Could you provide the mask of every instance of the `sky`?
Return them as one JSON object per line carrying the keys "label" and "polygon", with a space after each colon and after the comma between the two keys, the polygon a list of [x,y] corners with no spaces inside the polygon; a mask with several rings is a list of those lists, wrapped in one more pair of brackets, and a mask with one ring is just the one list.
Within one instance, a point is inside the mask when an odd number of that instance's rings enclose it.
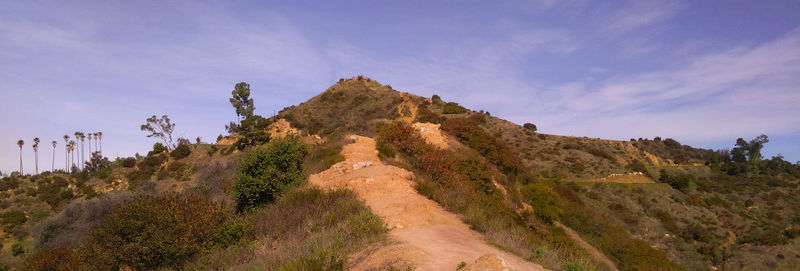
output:
{"label": "sky", "polygon": [[18,139],[26,140],[22,152],[25,173],[34,172],[33,137],[40,137],[39,170],[51,170],[53,150],[49,143],[56,139],[55,168],[64,168],[63,135],[103,131],[103,154],[112,158],[145,154],[156,141],[138,128],[151,115],[168,115],[176,123],[175,136],[212,142],[237,115],[228,100],[237,81],[250,83],[257,114],[269,116],[283,108],[307,100],[341,79],[362,74],[399,90],[427,97],[434,95],[518,123],[534,122],[542,133],[623,140],[661,136],[697,147],[711,149],[732,148],[737,138],[750,139],[765,133],[770,139],[763,152],[768,157],[781,154],[789,161],[800,161],[800,1],[653,1],[645,0],[623,1],[541,0],[519,1],[42,1],[0,1],[0,171],[6,174],[19,168]]}

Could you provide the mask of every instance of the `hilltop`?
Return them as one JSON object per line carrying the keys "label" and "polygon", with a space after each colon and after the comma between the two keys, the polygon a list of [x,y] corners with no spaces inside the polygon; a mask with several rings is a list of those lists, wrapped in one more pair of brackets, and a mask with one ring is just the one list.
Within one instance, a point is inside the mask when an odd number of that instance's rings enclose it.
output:
{"label": "hilltop", "polygon": [[790,269],[800,262],[800,196],[796,193],[800,180],[800,167],[777,158],[765,159],[758,153],[765,140],[741,141],[729,152],[693,148],[669,138],[614,140],[541,134],[531,122],[521,126],[480,111],[474,111],[435,96],[427,98],[399,91],[364,76],[343,79],[308,101],[287,107],[271,119],[253,115],[248,85],[240,82],[232,95],[242,101],[235,112],[244,112],[240,122],[227,125],[232,134],[219,139],[216,144],[183,142],[173,151],[156,146],[145,156],[118,159],[78,172],[48,172],[32,176],[9,176],[0,181],[2,201],[2,268],[15,267],[35,270],[55,266],[67,269],[268,269],[272,270],[345,269],[443,269],[481,270],[488,266],[559,270],[635,270]]}

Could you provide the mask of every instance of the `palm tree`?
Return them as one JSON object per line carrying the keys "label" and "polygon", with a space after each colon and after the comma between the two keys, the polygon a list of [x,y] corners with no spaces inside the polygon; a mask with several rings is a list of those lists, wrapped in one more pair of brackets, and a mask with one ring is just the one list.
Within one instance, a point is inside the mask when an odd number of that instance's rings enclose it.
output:
{"label": "palm tree", "polygon": [[98,147],[97,143],[98,145],[98,135],[97,133],[93,133],[95,140],[95,150],[96,152],[99,151]]}
{"label": "palm tree", "polygon": [[23,170],[22,153],[22,146],[24,145],[24,141],[20,139],[20,140],[17,141],[17,144],[20,150],[20,169],[19,171],[21,175],[24,175]]}
{"label": "palm tree", "polygon": [[54,169],[55,152],[56,151],[57,141],[53,140],[51,143],[53,148],[53,152],[52,165],[52,169],[50,169],[54,172],[55,172]]}
{"label": "palm tree", "polygon": [[38,173],[38,146],[40,142],[40,139],[37,137],[35,137],[33,141],[34,141],[33,147],[35,155],[35,171],[37,175]]}
{"label": "palm tree", "polygon": [[85,139],[86,137],[84,133],[81,132],[79,136],[80,137],[81,149],[80,151],[81,161],[80,163],[81,167],[84,167],[85,155],[84,149],[85,143],[84,145]]}
{"label": "palm tree", "polygon": [[69,142],[69,137],[68,135],[64,135],[63,138],[65,142],[65,172],[68,172],[69,165],[69,147],[68,140]]}
{"label": "palm tree", "polygon": [[100,141],[99,150],[101,156],[102,158],[102,135],[103,133],[101,132],[97,132],[96,137]]}
{"label": "palm tree", "polygon": [[[77,145],[77,142],[80,141],[80,132],[76,131],[75,133],[74,131],[75,142],[76,142],[75,144]],[[77,158],[80,159],[80,153],[78,153]],[[78,167],[80,167],[80,162],[78,162]],[[74,159],[73,162],[72,164],[74,164]]]}
{"label": "palm tree", "polygon": [[91,142],[93,135],[92,133],[88,133],[87,131],[88,141],[89,141],[88,144],[88,148],[90,155],[89,154],[89,159],[91,159],[92,153],[91,148],[92,144]]}
{"label": "palm tree", "polygon": [[70,171],[73,172],[74,172],[73,170],[76,166],[74,160],[75,162],[75,156],[74,151],[75,149],[76,141],[72,140],[69,141],[70,160]]}

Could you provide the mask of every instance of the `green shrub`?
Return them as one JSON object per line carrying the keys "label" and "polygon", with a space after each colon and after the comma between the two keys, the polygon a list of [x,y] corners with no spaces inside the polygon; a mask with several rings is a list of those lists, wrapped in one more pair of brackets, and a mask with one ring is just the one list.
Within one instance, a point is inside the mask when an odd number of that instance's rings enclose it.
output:
{"label": "green shrub", "polygon": [[532,206],[536,215],[547,223],[552,223],[563,213],[561,203],[561,199],[558,193],[545,183],[538,182],[523,186],[520,190],[520,192],[524,200]]}
{"label": "green shrub", "polygon": [[8,211],[1,213],[0,214],[0,219],[1,217],[3,225],[8,225],[12,227],[18,226],[24,224],[27,220],[27,218],[24,212],[20,210],[10,210],[12,211]]}
{"label": "green shrub", "polygon": [[166,155],[160,154],[156,154],[154,155],[150,155],[144,158],[137,166],[139,170],[144,172],[150,175],[154,174],[161,166],[166,159]]}
{"label": "green shrub", "polygon": [[473,115],[479,117],[459,118],[449,119],[442,124],[441,128],[449,134],[453,135],[460,141],[477,151],[489,161],[500,167],[504,172],[515,174],[521,171],[523,167],[521,159],[517,153],[500,139],[495,136],[488,133],[480,126],[481,120],[481,115]]}
{"label": "green shrub", "polygon": [[149,156],[165,152],[167,151],[167,149],[163,144],[159,143],[155,143],[153,146],[153,149],[149,152],[148,152],[147,156]]}
{"label": "green shrub", "polygon": [[274,200],[275,196],[284,190],[290,185],[300,182],[303,178],[302,173],[302,162],[310,147],[302,142],[298,136],[288,136],[281,139],[274,140],[265,146],[256,148],[246,152],[237,162],[237,171],[234,177],[235,181],[234,188],[238,211],[243,211]]}
{"label": "green shrub", "polygon": [[217,152],[219,148],[215,145],[211,144],[213,145],[210,145],[208,150],[207,152],[208,156],[212,156]]}
{"label": "green shrub", "polygon": [[220,207],[204,197],[192,193],[184,194],[169,193],[158,197],[143,197],[125,204],[117,209],[106,218],[101,225],[94,229],[84,249],[91,257],[90,261],[94,269],[117,270],[124,266],[139,270],[150,270],[164,267],[177,268],[190,259],[204,247],[205,243],[212,241],[218,228],[225,219]]}
{"label": "green shrub", "polygon": [[388,159],[393,158],[396,156],[397,152],[395,148],[391,145],[387,143],[379,138],[376,142],[376,147],[379,152],[379,157],[384,159]]}
{"label": "green shrub", "polygon": [[235,243],[242,239],[247,231],[249,225],[246,221],[239,219],[233,219],[226,222],[220,226],[217,230],[214,240],[213,245],[220,247],[226,247]]}
{"label": "green shrub", "polygon": [[280,271],[294,271],[317,270],[327,270],[332,271],[341,270],[345,270],[345,259],[329,250],[323,249],[317,249],[311,256],[301,257],[279,268]]}
{"label": "green shrub", "polygon": [[428,107],[423,105],[424,106],[420,106],[417,112],[416,120],[414,121],[419,122],[435,123],[439,124],[445,120],[445,118],[431,111]]}
{"label": "green shrub", "polygon": [[72,190],[70,189],[64,189],[59,193],[59,197],[60,199],[69,200],[74,198],[74,194]]}
{"label": "green shrub", "polygon": [[11,249],[12,255],[15,256],[15,257],[25,253],[25,250],[22,243],[19,242],[12,244]]}
{"label": "green shrub", "polygon": [[337,163],[345,160],[344,156],[341,155],[342,146],[345,142],[340,138],[335,140],[333,139],[328,143],[321,145],[317,145],[310,149],[310,151],[304,163],[304,167],[307,173],[314,174],[325,170]]}
{"label": "green shrub", "polygon": [[8,178],[4,178],[0,179],[0,191],[4,191],[16,189],[19,185],[19,181],[14,177],[6,177]]}
{"label": "green shrub", "polygon": [[561,267],[561,271],[593,271],[597,270],[596,268],[586,263],[581,263],[570,261],[566,261],[568,262],[563,263]]}
{"label": "green shrub", "polygon": [[179,160],[188,156],[191,154],[191,149],[189,145],[190,144],[179,144],[175,149],[170,152],[170,157],[174,158],[177,160]]}
{"label": "green shrub", "polygon": [[659,180],[664,183],[668,184],[675,189],[685,192],[688,187],[689,187],[692,180],[692,176],[688,174],[678,174],[672,173],[662,169],[660,172]]}
{"label": "green shrub", "polygon": [[466,113],[469,111],[467,109],[454,102],[449,102],[444,105],[443,109],[443,113],[446,114],[461,114]]}
{"label": "green shrub", "polygon": [[136,164],[136,158],[132,157],[127,157],[125,158],[121,158],[119,164],[123,167],[127,168],[131,168],[135,166]]}

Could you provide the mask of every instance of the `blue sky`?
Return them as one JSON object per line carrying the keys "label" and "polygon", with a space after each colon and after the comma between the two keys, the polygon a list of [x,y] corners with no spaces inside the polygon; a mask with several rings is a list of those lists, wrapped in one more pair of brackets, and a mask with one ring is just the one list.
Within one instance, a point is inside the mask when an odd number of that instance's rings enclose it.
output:
{"label": "blue sky", "polygon": [[[701,148],[730,148],[738,137],[749,139],[765,132],[771,139],[764,150],[767,156],[782,154],[790,161],[800,161],[800,1],[491,1],[288,1],[282,2],[250,1],[183,2],[179,1],[0,1],[0,143],[0,171],[7,173],[18,168],[17,138],[26,140],[23,152],[26,173],[33,170],[32,138],[38,136],[46,143],[57,139],[56,167],[62,164],[64,133],[103,131],[103,153],[112,157],[146,153],[155,141],[137,128],[149,116],[167,114],[177,123],[176,135],[212,141],[224,131],[224,124],[235,119],[235,113],[227,100],[235,82],[250,82],[257,114],[270,115],[275,110],[307,100],[341,78],[363,74],[397,89],[428,97],[433,94],[517,123],[533,122],[545,133],[618,139],[668,137]],[[40,168],[50,169],[51,148],[45,143],[40,149]]]}

